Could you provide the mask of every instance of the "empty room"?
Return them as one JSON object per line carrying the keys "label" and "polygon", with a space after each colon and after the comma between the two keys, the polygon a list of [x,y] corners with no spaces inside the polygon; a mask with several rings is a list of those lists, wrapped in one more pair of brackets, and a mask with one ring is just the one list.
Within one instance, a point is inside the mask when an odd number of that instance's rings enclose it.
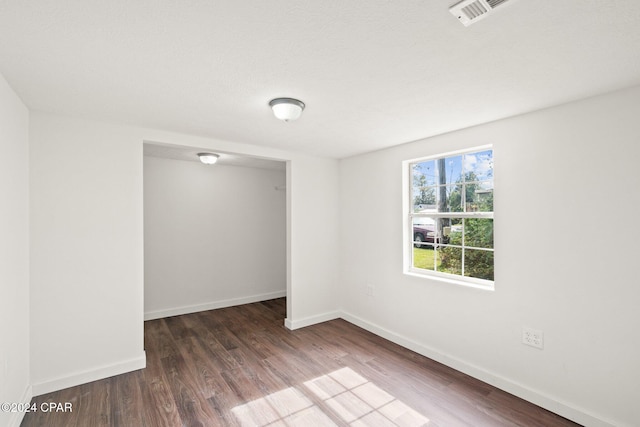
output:
{"label": "empty room", "polygon": [[523,0],[324,1],[167,1],[101,2],[0,1],[0,338],[0,426],[545,426],[634,427],[640,426],[640,292],[635,265],[639,258],[640,228],[634,223],[640,200],[640,4],[637,0],[536,2]]}

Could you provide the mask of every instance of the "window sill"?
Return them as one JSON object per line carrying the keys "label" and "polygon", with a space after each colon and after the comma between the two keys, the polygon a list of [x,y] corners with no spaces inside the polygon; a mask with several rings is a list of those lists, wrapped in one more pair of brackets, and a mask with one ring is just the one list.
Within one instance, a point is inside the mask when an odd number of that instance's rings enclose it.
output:
{"label": "window sill", "polygon": [[410,270],[402,272],[406,275],[423,279],[426,279],[441,282],[457,285],[487,291],[495,291],[494,282],[486,281],[478,282],[470,280],[466,280],[463,278],[459,279],[444,277],[434,274],[426,273],[421,270],[410,269]]}

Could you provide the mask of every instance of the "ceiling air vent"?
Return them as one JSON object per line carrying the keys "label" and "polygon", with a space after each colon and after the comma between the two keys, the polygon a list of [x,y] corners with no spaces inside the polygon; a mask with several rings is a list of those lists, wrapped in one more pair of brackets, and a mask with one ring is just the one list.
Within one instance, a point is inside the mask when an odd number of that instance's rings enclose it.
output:
{"label": "ceiling air vent", "polygon": [[510,0],[464,0],[452,6],[449,10],[452,14],[458,18],[463,25],[468,26],[482,19],[494,11],[493,10],[503,4],[508,2]]}

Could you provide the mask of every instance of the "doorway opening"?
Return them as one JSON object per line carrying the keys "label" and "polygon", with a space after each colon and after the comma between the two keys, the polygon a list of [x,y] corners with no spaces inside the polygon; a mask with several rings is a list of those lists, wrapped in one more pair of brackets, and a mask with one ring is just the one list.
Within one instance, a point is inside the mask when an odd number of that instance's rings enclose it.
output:
{"label": "doorway opening", "polygon": [[[148,320],[279,298],[287,297],[287,161],[260,158],[197,148],[144,142],[144,319]],[[213,166],[201,163],[197,154],[203,151],[219,153],[219,160]]]}

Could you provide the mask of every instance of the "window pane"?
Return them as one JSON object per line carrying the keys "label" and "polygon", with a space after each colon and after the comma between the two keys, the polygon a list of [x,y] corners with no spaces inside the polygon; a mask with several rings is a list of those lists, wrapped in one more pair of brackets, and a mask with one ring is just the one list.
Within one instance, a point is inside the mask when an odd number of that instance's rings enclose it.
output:
{"label": "window pane", "polygon": [[412,165],[412,172],[413,176],[418,178],[422,183],[421,185],[430,186],[435,186],[437,183],[437,176],[436,165],[435,160],[423,161],[425,162],[416,163]]}
{"label": "window pane", "polygon": [[436,220],[432,218],[424,217],[420,217],[416,218],[413,218],[413,237],[414,247],[419,248],[425,247],[427,243],[435,244],[436,228]]}
{"label": "window pane", "polygon": [[493,248],[493,219],[483,218],[464,219],[464,245],[468,247],[471,246],[481,248]]}
{"label": "window pane", "polygon": [[418,268],[430,270],[434,270],[435,260],[435,253],[433,245],[423,245],[419,248],[415,247],[413,249],[413,264],[414,268]]}
{"label": "window pane", "polygon": [[465,206],[466,212],[493,212],[493,183],[490,181],[484,181],[480,182],[470,183],[465,184],[466,196],[466,204]]}
{"label": "window pane", "polygon": [[436,198],[437,202],[436,209],[437,212],[462,212],[462,204],[461,185],[450,185],[446,186],[440,186],[436,188]]}
{"label": "window pane", "polygon": [[[452,218],[447,218],[415,217],[412,221],[414,246],[419,248],[423,246],[424,243],[435,244],[448,243],[449,239],[448,236],[451,232]],[[462,221],[459,218],[458,221]]]}
{"label": "window pane", "polygon": [[469,249],[465,249],[465,276],[494,281],[494,255],[493,251],[488,251]]}
{"label": "window pane", "polygon": [[458,247],[443,247],[441,246],[436,248],[437,258],[437,271],[439,271],[451,274],[462,275],[462,248]]}
{"label": "window pane", "polygon": [[436,207],[436,187],[414,186],[412,195],[413,203],[413,211],[416,212],[430,211],[431,212],[435,211]]}
{"label": "window pane", "polygon": [[449,185],[461,182],[462,178],[462,156],[454,156],[446,158],[438,159],[435,162],[437,170],[437,183],[441,185]]}
{"label": "window pane", "polygon": [[465,177],[467,181],[488,180],[493,178],[493,154],[492,150],[487,150],[482,152],[472,153],[464,155],[464,163]]}
{"label": "window pane", "polygon": [[412,189],[413,211],[418,212],[425,209],[435,209],[436,199],[436,188],[435,190],[436,181],[435,160],[413,164],[412,167]]}
{"label": "window pane", "polygon": [[459,218],[443,218],[444,226],[443,232],[446,237],[445,243],[452,245],[462,245],[462,240],[463,220]]}

